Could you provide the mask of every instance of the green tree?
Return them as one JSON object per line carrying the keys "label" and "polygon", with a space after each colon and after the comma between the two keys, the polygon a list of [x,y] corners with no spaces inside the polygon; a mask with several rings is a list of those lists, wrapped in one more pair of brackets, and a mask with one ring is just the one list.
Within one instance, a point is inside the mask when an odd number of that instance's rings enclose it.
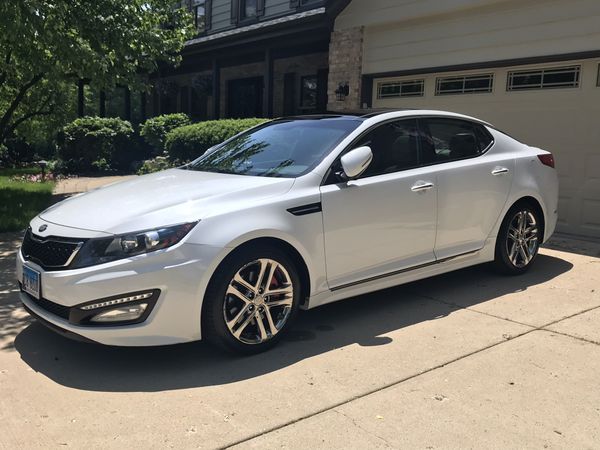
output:
{"label": "green tree", "polygon": [[180,60],[180,52],[186,40],[193,36],[192,16],[185,10],[177,7],[180,2],[167,0],[1,0],[0,5],[0,146],[18,128],[37,118],[62,114],[64,110],[65,86],[74,84],[79,80],[87,80],[93,88],[110,90],[118,85],[141,91],[145,86],[146,74],[156,71],[161,64],[176,65]]}

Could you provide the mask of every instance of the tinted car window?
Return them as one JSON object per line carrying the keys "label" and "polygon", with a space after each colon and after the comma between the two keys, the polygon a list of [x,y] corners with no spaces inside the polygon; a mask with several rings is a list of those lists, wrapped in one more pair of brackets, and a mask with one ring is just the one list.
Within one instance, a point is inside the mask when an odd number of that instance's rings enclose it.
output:
{"label": "tinted car window", "polygon": [[418,133],[417,124],[415,119],[408,119],[387,123],[379,126],[360,139],[354,147],[369,146],[373,154],[373,160],[361,178],[394,172],[418,166]]}
{"label": "tinted car window", "polygon": [[223,144],[189,164],[187,168],[192,170],[243,175],[278,177],[297,177],[311,170],[344,138],[360,125],[361,121],[357,119],[330,118],[328,119],[306,119],[273,121],[261,127],[250,130]]}
{"label": "tinted car window", "polygon": [[441,118],[427,118],[421,120],[421,127],[424,132],[421,141],[421,151],[423,163],[435,163],[462,159],[476,156],[485,151],[492,141],[492,137],[489,133],[482,125],[462,120]]}

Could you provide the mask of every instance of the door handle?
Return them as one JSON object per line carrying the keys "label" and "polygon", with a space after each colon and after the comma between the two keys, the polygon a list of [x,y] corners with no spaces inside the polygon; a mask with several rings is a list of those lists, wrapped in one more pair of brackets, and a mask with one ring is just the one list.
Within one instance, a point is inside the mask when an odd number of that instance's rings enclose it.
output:
{"label": "door handle", "polygon": [[411,187],[411,191],[416,192],[421,191],[428,190],[434,187],[434,184],[430,182],[419,181]]}
{"label": "door handle", "polygon": [[509,169],[505,167],[495,167],[491,172],[492,175],[496,176],[504,174],[509,172]]}

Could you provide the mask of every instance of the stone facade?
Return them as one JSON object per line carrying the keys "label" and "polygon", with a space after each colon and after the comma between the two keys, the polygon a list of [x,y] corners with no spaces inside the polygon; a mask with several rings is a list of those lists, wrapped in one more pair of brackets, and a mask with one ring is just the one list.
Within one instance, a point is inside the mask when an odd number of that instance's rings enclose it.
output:
{"label": "stone facade", "polygon": [[[348,111],[355,111],[361,109],[361,83],[363,48],[364,26],[332,31],[331,38],[329,56],[328,101],[328,110],[341,112]],[[346,84],[347,82],[349,89],[349,95],[342,100],[338,100],[335,92],[338,88],[340,84]]]}

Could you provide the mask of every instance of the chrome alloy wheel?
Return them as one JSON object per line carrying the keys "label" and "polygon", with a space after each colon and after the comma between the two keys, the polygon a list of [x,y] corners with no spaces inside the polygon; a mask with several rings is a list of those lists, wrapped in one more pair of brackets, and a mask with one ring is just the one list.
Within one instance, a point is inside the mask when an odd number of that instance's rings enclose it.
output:
{"label": "chrome alloy wheel", "polygon": [[528,265],[535,256],[537,252],[539,243],[538,238],[538,226],[535,217],[531,211],[525,210],[521,210],[515,214],[509,225],[506,243],[507,247],[507,252],[510,262],[517,268],[522,268]]}
{"label": "chrome alloy wheel", "polygon": [[292,310],[294,296],[293,285],[289,274],[283,265],[272,259],[257,259],[243,266],[235,275],[228,285],[223,306],[223,315],[228,329],[235,338],[244,344],[258,344],[268,341],[280,331],[286,323]]}

